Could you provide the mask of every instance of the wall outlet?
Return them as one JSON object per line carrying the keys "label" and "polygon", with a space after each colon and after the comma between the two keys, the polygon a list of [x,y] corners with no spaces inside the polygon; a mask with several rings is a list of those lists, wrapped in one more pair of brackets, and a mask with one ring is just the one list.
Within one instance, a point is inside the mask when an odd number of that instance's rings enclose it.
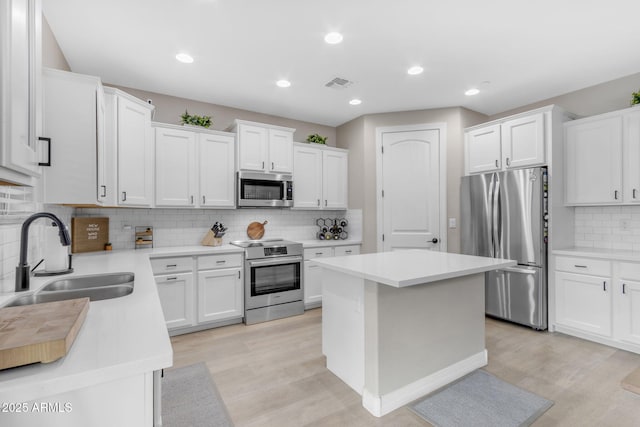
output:
{"label": "wall outlet", "polygon": [[457,224],[455,216],[454,218],[449,218],[448,220],[449,224],[449,228],[452,229],[453,229],[457,228]]}

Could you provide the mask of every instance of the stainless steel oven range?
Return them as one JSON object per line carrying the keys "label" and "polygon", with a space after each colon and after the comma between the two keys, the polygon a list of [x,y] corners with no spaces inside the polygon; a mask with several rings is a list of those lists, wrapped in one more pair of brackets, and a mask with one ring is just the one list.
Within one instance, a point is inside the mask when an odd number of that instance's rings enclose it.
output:
{"label": "stainless steel oven range", "polygon": [[300,314],[304,313],[303,290],[303,251],[302,244],[281,239],[251,241],[235,241],[230,243],[245,249],[245,324],[252,324]]}

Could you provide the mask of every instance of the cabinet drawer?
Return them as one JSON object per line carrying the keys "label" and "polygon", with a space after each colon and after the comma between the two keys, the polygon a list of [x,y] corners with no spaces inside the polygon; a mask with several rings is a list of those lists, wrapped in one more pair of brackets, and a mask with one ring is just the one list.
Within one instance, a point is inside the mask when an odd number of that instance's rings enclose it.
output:
{"label": "cabinet drawer", "polygon": [[602,260],[583,258],[558,256],[556,259],[556,270],[569,272],[586,274],[604,276],[611,276],[611,262],[606,260]]}
{"label": "cabinet drawer", "polygon": [[621,262],[619,265],[619,275],[621,279],[628,279],[638,281],[640,281],[640,263],[633,263]]}
{"label": "cabinet drawer", "polygon": [[170,258],[154,258],[150,260],[151,265],[152,269],[154,275],[171,273],[174,272],[180,272],[189,271],[193,269],[192,257],[174,257]]}
{"label": "cabinet drawer", "polygon": [[360,247],[357,245],[352,245],[348,246],[338,246],[334,248],[334,255],[337,256],[352,255],[356,255],[360,253]]}
{"label": "cabinet drawer", "polygon": [[215,269],[219,268],[240,267],[242,264],[242,259],[243,255],[239,253],[231,253],[227,254],[198,256],[198,270]]}
{"label": "cabinet drawer", "polygon": [[304,259],[306,260],[316,258],[325,257],[329,257],[333,256],[333,247],[318,247],[316,248],[312,248],[304,249]]}

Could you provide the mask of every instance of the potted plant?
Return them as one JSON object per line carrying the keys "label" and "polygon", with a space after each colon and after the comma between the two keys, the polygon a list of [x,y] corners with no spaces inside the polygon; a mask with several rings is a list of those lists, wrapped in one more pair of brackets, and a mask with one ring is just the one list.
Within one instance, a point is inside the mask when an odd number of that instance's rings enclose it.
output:
{"label": "potted plant", "polygon": [[182,121],[180,122],[184,125],[200,126],[201,127],[208,128],[211,126],[212,122],[211,116],[190,115],[186,109],[185,113],[180,116]]}
{"label": "potted plant", "polygon": [[631,102],[630,102],[632,106],[635,105],[640,104],[640,90],[637,92],[633,92]]}
{"label": "potted plant", "polygon": [[327,137],[323,136],[320,135],[316,133],[308,136],[306,141],[310,143],[325,144],[326,144]]}

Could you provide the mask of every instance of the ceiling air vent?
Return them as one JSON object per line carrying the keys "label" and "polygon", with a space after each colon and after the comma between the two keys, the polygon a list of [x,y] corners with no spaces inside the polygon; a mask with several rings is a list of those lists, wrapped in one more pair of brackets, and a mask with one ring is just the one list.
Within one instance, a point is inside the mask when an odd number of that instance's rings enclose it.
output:
{"label": "ceiling air vent", "polygon": [[343,78],[337,77],[336,77],[324,85],[327,87],[337,89],[344,89],[352,85],[354,83],[353,82]]}

